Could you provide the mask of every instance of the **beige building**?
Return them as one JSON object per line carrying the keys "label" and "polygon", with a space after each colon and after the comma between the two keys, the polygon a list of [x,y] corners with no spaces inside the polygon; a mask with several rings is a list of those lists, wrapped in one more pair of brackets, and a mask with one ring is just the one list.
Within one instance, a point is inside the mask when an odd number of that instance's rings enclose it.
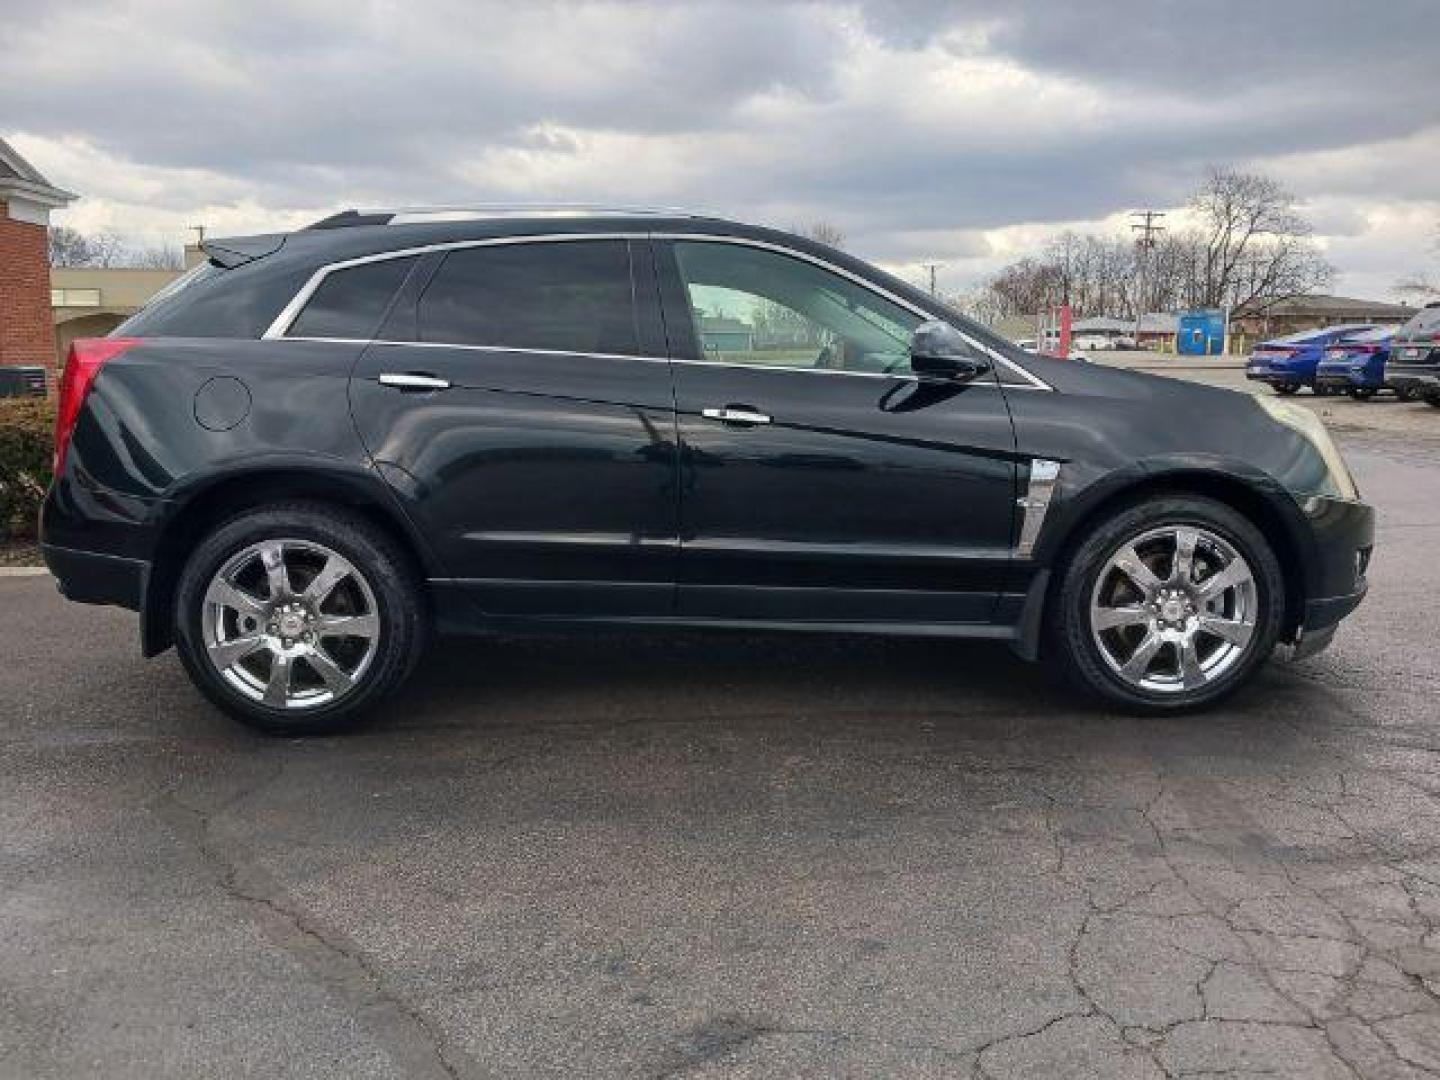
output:
{"label": "beige building", "polygon": [[51,272],[51,310],[56,340],[57,362],[62,363],[72,340],[77,338],[104,336],[141,307],[156,293],[180,275],[183,271],[127,268],[52,267]]}

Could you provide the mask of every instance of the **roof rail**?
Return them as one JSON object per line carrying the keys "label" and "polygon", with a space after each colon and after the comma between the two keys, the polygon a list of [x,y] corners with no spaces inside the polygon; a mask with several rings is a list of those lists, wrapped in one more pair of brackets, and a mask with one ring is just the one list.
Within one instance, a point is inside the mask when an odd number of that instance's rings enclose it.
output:
{"label": "roof rail", "polygon": [[433,222],[478,220],[523,217],[653,216],[693,218],[707,216],[690,210],[670,207],[626,206],[584,203],[484,203],[470,205],[351,209],[333,214],[310,225],[308,229],[328,229],[386,224],[394,225]]}

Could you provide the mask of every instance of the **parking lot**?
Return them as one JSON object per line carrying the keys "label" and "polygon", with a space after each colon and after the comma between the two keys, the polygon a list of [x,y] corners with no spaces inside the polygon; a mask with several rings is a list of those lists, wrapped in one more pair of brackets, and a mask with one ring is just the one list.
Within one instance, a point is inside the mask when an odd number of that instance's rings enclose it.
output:
{"label": "parking lot", "polygon": [[1421,405],[1325,402],[1362,487],[1381,515],[1370,597],[1325,654],[1297,665],[1273,665],[1234,703],[1210,714],[1156,722],[1103,713],[996,647],[938,642],[676,634],[447,644],[432,653],[403,697],[361,735],[303,741],[259,739],[202,705],[173,656],[141,661],[132,614],[63,604],[45,577],[0,577],[0,1077],[976,1076],[1176,1076],[1411,1077],[1440,1072],[1440,625],[1434,552],[1440,541],[1440,415]]}

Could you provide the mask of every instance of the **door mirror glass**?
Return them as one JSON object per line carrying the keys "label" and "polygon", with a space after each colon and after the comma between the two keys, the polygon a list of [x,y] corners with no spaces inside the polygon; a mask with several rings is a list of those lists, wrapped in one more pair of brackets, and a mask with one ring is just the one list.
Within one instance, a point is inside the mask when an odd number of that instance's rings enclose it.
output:
{"label": "door mirror glass", "polygon": [[965,381],[972,380],[991,369],[990,361],[978,354],[955,328],[942,321],[927,321],[916,327],[911,336],[910,353],[912,371],[919,375]]}

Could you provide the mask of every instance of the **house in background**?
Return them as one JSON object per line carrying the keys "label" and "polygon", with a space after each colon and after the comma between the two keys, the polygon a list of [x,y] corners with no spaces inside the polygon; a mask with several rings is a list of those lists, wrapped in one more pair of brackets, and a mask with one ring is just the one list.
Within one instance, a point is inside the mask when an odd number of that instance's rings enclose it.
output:
{"label": "house in background", "polygon": [[104,336],[144,305],[156,293],[178,277],[183,271],[127,268],[55,267],[51,269],[50,306],[54,331],[56,364],[62,363],[72,341],[78,338]]}
{"label": "house in background", "polygon": [[0,138],[0,365],[38,367],[52,372],[55,362],[55,344],[50,309],[50,272],[47,234],[50,211],[66,206],[78,196],[54,186],[5,141]]}
{"label": "house in background", "polygon": [[703,348],[707,351],[732,352],[747,352],[754,350],[754,332],[752,327],[741,321],[730,317],[702,315],[700,319],[700,328]]}
{"label": "house in background", "polygon": [[1325,326],[1355,323],[1398,325],[1412,317],[1417,309],[1408,305],[1327,295],[1309,295],[1280,300],[1242,305],[1230,313],[1230,353],[1245,353],[1256,342]]}

